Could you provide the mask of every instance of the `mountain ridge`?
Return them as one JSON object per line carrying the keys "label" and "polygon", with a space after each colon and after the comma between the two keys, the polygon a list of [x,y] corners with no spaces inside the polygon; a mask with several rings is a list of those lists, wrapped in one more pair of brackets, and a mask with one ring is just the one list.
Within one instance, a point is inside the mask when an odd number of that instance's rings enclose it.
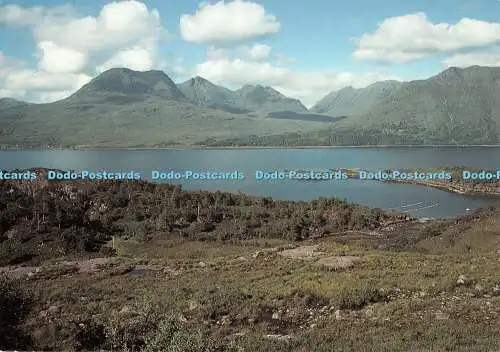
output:
{"label": "mountain ridge", "polygon": [[[471,66],[467,68],[450,68],[426,79],[407,82],[378,82],[362,89],[345,87],[342,91],[353,99],[336,100],[338,113],[341,101],[348,114],[337,114],[337,119],[303,112],[308,110],[296,99],[288,98],[273,88],[260,85],[246,85],[235,91],[217,86],[199,76],[179,85],[198,87],[185,94],[164,72],[152,71],[140,73],[126,69],[115,69],[91,81],[70,97],[57,102],[45,104],[21,104],[0,111],[0,144],[6,146],[12,145],[113,146],[147,146],[194,145],[224,146],[231,145],[283,146],[326,145],[495,145],[500,144],[500,67]],[[222,105],[211,105],[217,92],[223,93]],[[336,92],[329,95],[335,99],[340,95]]]}
{"label": "mountain ridge", "polygon": [[397,90],[401,86],[402,82],[393,80],[376,82],[364,88],[353,88],[352,86],[348,86],[337,91],[334,91],[328,94],[311,107],[310,111],[317,113],[326,113],[335,116],[346,115],[350,116],[351,115],[361,114],[368,111],[371,107],[379,101],[389,96]]}
{"label": "mountain ridge", "polygon": [[294,134],[282,134],[263,136],[241,140],[219,141],[218,146],[239,144],[246,145],[307,145],[311,146],[330,145],[493,145],[500,146],[500,67],[475,66],[464,68],[451,67],[426,79],[403,82],[396,91],[372,105],[369,110],[340,120],[334,125],[319,131]]}

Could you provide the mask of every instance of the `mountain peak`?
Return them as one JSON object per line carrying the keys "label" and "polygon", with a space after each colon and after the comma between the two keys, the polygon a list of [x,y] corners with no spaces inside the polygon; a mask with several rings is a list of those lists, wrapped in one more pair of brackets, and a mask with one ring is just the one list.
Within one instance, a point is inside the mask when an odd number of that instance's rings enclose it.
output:
{"label": "mountain peak", "polygon": [[201,76],[197,75],[196,76],[192,78],[192,80],[202,82],[209,82],[208,80]]}
{"label": "mountain peak", "polygon": [[240,88],[236,92],[246,104],[248,106],[253,110],[260,111],[266,111],[270,112],[275,111],[307,112],[307,108],[298,100],[287,97],[272,87],[259,84],[253,85],[247,84]]}
{"label": "mountain peak", "polygon": [[224,87],[219,86],[200,76],[196,76],[178,85],[179,88],[188,99],[195,104],[201,106],[221,109],[227,111],[233,111],[236,104],[235,97],[236,93]]}
{"label": "mountain peak", "polygon": [[446,69],[438,74],[437,77],[447,77],[461,75],[463,71],[463,69],[458,67],[450,67]]}
{"label": "mountain peak", "polygon": [[251,94],[268,94],[280,96],[285,97],[284,95],[272,87],[261,84],[254,84],[256,85],[247,84],[237,90],[237,92],[244,95]]}
{"label": "mountain peak", "polygon": [[206,79],[202,77],[197,75],[198,76],[193,77],[181,84],[199,85],[210,86],[216,86],[215,84]]}
{"label": "mountain peak", "polygon": [[108,94],[131,95],[149,95],[171,100],[185,100],[185,96],[165,72],[158,70],[140,71],[136,71],[126,68],[112,68],[102,73],[93,79],[70,98],[97,97]]}

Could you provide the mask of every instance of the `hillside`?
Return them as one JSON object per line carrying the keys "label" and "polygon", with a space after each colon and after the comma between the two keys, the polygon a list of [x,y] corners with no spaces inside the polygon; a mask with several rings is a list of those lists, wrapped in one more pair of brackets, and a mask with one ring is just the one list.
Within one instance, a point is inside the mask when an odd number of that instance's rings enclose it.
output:
{"label": "hillside", "polygon": [[272,112],[287,111],[299,113],[308,111],[306,107],[297,99],[288,98],[276,90],[270,87],[261,85],[246,85],[236,91],[238,95],[242,100],[243,104],[249,109],[255,111],[268,113]]}
{"label": "hillside", "polygon": [[270,87],[259,85],[255,86],[251,85],[246,85],[235,91],[216,85],[201,77],[197,76],[186,81],[178,85],[179,88],[190,101],[199,106],[208,107],[217,109],[233,113],[249,113],[253,115],[266,117],[269,113],[280,112],[292,112],[296,113],[307,112],[307,108],[297,99],[288,98],[276,90]]}
{"label": "hillside", "polygon": [[0,181],[0,350],[129,351],[191,351],[202,352],[265,351],[366,351],[409,351],[498,351],[500,347],[500,225],[499,208],[484,209],[456,219],[421,222],[406,218],[405,214],[383,212],[332,198],[301,202],[291,202],[220,192],[187,192],[175,185],[140,182],[92,182]]}
{"label": "hillside", "polygon": [[21,101],[11,98],[0,98],[0,111],[12,108],[20,107],[21,106],[28,105],[29,103]]}
{"label": "hillside", "polygon": [[178,86],[162,71],[138,72],[126,69],[112,69],[101,74],[68,98],[49,104],[26,104],[9,99],[0,101],[0,146],[7,147],[15,145],[26,147],[55,146],[74,147],[144,147],[201,145],[206,146],[275,146],[374,145],[473,144],[500,145],[500,68],[474,66],[464,69],[450,68],[428,79],[401,83],[391,81],[376,83],[364,89],[347,88],[327,96],[314,107],[315,112],[309,112],[299,100],[289,98],[270,87],[247,85],[234,92],[196,76]]}
{"label": "hillside", "polygon": [[387,132],[404,137],[413,135],[424,143],[473,144],[496,144],[500,143],[499,135],[500,131],[500,68],[494,68],[474,66],[465,69],[451,68],[444,71],[437,75],[426,80],[409,82],[402,85],[398,91],[391,96],[384,99],[372,107],[368,113],[345,121],[345,126],[356,127],[374,131]]}
{"label": "hillside", "polygon": [[[316,130],[326,126],[325,122],[294,121],[254,118],[241,109],[231,109],[214,106],[209,101],[218,101],[225,88],[214,86],[208,81],[193,80],[197,89],[191,93],[183,86],[188,96],[162,71],[152,71],[140,72],[122,68],[115,68],[102,73],[68,98],[50,104],[18,104],[12,107],[12,101],[8,99],[10,109],[0,110],[0,145],[6,147],[17,145],[25,147],[57,146],[68,147],[148,147],[182,145],[187,146],[209,139],[218,140],[229,138],[241,138],[252,134],[259,135],[304,130]],[[210,88],[203,90],[198,88],[202,86]]]}
{"label": "hillside", "polygon": [[377,82],[365,88],[357,89],[350,86],[337,91],[331,92],[315,104],[310,110],[311,112],[322,113],[326,113],[333,116],[349,116],[356,115],[368,112],[371,107],[392,94],[398,90],[403,83],[396,81],[383,81],[381,82]]}
{"label": "hillside", "polygon": [[500,68],[473,66],[465,69],[450,68],[428,79],[403,83],[397,91],[371,106],[368,112],[351,116],[338,122],[333,126],[315,132],[277,134],[266,136],[254,136],[244,139],[231,139],[217,142],[217,145],[280,145],[284,146],[303,145],[410,145],[433,144],[500,145]]}
{"label": "hillside", "polygon": [[233,113],[247,113],[251,111],[244,108],[244,104],[241,100],[237,93],[224,87],[216,85],[201,77],[197,76],[178,85],[179,88],[190,101],[199,106],[207,107],[221,110]]}

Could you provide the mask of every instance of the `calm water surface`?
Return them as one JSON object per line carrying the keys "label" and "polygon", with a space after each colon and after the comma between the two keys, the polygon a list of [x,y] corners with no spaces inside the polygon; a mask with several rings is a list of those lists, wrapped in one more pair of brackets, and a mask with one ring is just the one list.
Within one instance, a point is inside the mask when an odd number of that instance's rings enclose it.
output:
{"label": "calm water surface", "polygon": [[375,181],[348,180],[344,181],[311,182],[291,181],[259,181],[255,179],[255,170],[271,171],[275,170],[298,169],[360,168],[373,170],[388,168],[424,168],[457,165],[462,165],[474,168],[500,168],[500,148],[462,147],[411,148],[407,147],[395,148],[330,148],[308,149],[230,149],[184,150],[147,149],[137,150],[51,150],[0,151],[0,169],[39,167],[82,170],[139,171],[145,179],[150,179],[152,170],[182,170],[226,172],[237,170],[245,174],[244,180],[213,181],[175,181],[188,190],[202,189],[207,190],[239,191],[250,194],[288,200],[309,200],[321,197],[333,197],[345,198],[349,201],[375,207],[405,211],[415,217],[449,217],[467,213],[467,208],[473,210],[477,208],[500,203],[497,199],[478,196],[462,196],[427,187],[404,184],[388,184]]}

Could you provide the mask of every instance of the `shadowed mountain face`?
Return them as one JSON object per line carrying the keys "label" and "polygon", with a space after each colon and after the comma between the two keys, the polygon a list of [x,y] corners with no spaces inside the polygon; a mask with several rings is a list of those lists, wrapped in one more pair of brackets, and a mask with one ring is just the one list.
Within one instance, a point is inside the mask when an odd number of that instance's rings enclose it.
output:
{"label": "shadowed mountain face", "polygon": [[260,111],[268,113],[271,112],[283,111],[300,112],[307,112],[307,109],[299,100],[286,97],[282,94],[271,87],[259,85],[246,85],[236,91],[236,92],[248,109],[256,111]]}
{"label": "shadowed mountain face", "polygon": [[224,87],[216,85],[201,77],[197,76],[178,85],[179,88],[190,101],[197,105],[207,107],[219,109],[229,112],[236,113],[246,113],[250,111],[244,107],[244,104],[236,93]]}
{"label": "shadowed mountain face", "polygon": [[400,87],[402,83],[397,81],[385,81],[381,82],[377,82],[365,88],[357,89],[350,86],[342,89],[338,91],[332,92],[316,103],[311,109],[312,112],[329,114],[333,116],[339,116],[344,115],[351,116],[368,112],[371,107],[397,91]]}
{"label": "shadowed mountain face", "polygon": [[92,80],[78,91],[67,99],[72,101],[81,99],[86,100],[98,98],[104,99],[109,96],[124,95],[137,98],[146,98],[150,96],[169,100],[186,101],[188,100],[172,80],[162,71],[154,71],[139,72],[124,68],[115,68],[104,72]]}

